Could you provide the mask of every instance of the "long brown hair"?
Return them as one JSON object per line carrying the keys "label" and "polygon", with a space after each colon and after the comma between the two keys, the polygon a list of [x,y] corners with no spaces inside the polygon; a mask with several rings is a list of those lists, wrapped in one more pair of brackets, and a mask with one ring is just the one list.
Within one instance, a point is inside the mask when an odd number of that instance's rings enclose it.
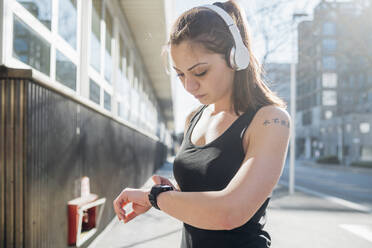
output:
{"label": "long brown hair", "polygon": [[[235,1],[231,0],[223,3],[214,3],[219,7],[224,9],[233,19],[237,25],[245,45],[248,49],[250,54],[250,63],[247,69],[235,72],[232,97],[234,110],[237,115],[241,112],[245,112],[250,110],[257,111],[260,107],[268,105],[275,105],[286,109],[286,103],[267,87],[262,78],[262,68],[252,51],[249,33],[244,13]],[[216,13],[209,9],[201,7],[195,7],[183,13],[176,21],[173,26],[168,44],[168,46],[173,45],[177,45],[184,41],[189,41],[203,45],[206,49],[216,53],[224,55],[227,65],[230,66],[229,59],[230,51],[234,44],[233,38],[224,20]]]}

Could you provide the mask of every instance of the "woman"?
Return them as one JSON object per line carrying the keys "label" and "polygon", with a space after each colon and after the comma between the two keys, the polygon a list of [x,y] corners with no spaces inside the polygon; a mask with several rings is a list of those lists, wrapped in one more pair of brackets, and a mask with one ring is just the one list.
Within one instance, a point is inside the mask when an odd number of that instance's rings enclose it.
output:
{"label": "woman", "polygon": [[[202,103],[201,107],[189,115],[186,122],[184,140],[174,162],[174,175],[177,182],[176,187],[167,179],[156,175],[151,178],[156,184],[150,189],[124,189],[114,202],[114,208],[118,218],[126,223],[154,206],[184,223],[181,247],[189,248],[204,247],[248,247],[257,248],[270,247],[271,241],[270,235],[264,230],[266,210],[271,194],[281,175],[288,147],[290,118],[285,109],[285,103],[271,92],[261,79],[260,67],[252,52],[244,14],[233,0],[208,6],[195,7],[181,15],[174,24],[169,43],[170,53],[174,67],[185,89]],[[133,211],[127,214],[123,208],[129,202],[133,202]]]}

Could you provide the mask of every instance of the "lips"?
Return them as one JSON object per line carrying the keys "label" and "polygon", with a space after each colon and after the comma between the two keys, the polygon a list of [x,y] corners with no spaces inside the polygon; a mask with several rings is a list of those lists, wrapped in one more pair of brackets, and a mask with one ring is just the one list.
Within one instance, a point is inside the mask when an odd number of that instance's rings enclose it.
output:
{"label": "lips", "polygon": [[199,99],[205,96],[206,94],[202,95],[197,95],[193,96],[198,99]]}

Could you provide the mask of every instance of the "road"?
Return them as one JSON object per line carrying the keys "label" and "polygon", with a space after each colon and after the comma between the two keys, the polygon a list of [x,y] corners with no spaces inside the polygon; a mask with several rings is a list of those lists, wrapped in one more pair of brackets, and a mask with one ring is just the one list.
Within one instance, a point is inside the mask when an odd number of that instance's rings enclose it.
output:
{"label": "road", "polygon": [[[326,166],[316,165],[310,166],[305,163],[297,160],[295,170],[295,184],[299,186],[329,195],[337,197],[366,206],[372,209],[372,169],[349,169],[337,168],[337,166]],[[288,182],[289,174],[289,167],[286,163],[281,179],[282,182]]]}

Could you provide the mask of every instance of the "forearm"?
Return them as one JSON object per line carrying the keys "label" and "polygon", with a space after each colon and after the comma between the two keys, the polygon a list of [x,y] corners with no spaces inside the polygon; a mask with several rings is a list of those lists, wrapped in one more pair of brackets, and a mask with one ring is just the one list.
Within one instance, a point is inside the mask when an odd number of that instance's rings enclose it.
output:
{"label": "forearm", "polygon": [[229,225],[228,214],[228,205],[227,198],[223,191],[195,192],[187,192],[169,191],[160,194],[157,199],[158,205],[161,210],[181,221],[199,228],[213,230],[220,230],[227,229]]}

